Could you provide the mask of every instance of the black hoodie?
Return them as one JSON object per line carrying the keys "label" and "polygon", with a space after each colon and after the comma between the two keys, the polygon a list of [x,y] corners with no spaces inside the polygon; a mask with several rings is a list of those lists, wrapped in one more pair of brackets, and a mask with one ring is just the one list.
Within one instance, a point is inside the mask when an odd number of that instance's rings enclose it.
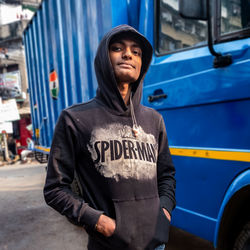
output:
{"label": "black hoodie", "polygon": [[[152,109],[145,107],[140,104],[142,92],[142,83],[152,57],[152,48],[147,39],[129,25],[122,25],[113,29],[105,35],[100,43],[95,60],[95,67],[98,83],[97,96],[89,102],[72,106],[62,111],[57,123],[54,134],[48,165],[48,169],[44,193],[46,203],[76,223],[85,227],[91,238],[89,249],[95,250],[100,249],[118,249],[134,250],[153,249],[158,245],[168,241],[169,222],[163,212],[162,208],[166,208],[171,213],[175,205],[175,171],[170,155],[163,118],[159,113]],[[132,92],[129,106],[126,106],[119,91],[109,56],[109,49],[110,41],[125,34],[136,39],[142,48],[142,67],[140,77],[132,86]],[[116,228],[114,234],[110,237],[106,237],[94,230],[95,226],[102,212],[116,221]],[[72,192],[70,187],[76,172],[82,192],[81,197]],[[138,136],[133,135],[133,127],[138,131]]]}

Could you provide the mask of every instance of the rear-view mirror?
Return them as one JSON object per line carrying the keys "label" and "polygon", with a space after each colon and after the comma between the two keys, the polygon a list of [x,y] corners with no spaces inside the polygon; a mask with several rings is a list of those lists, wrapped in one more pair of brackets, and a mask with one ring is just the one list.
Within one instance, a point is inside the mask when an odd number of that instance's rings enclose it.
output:
{"label": "rear-view mirror", "polygon": [[207,0],[179,0],[179,12],[182,17],[192,19],[207,20],[207,7],[206,9],[207,4]]}

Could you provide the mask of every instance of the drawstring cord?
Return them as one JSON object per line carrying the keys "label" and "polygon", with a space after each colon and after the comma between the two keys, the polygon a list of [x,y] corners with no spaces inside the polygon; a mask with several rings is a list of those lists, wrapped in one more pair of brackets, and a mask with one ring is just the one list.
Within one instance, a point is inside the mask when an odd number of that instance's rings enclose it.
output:
{"label": "drawstring cord", "polygon": [[135,115],[134,110],[132,99],[132,94],[131,92],[130,98],[131,114],[133,126],[132,129],[134,136],[137,137],[139,132],[137,123]]}

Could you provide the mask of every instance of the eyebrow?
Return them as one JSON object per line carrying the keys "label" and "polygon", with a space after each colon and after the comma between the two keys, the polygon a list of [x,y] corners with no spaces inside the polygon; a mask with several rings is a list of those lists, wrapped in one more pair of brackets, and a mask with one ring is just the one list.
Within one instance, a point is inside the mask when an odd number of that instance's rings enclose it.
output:
{"label": "eyebrow", "polygon": [[[125,45],[125,42],[122,40],[117,40],[113,42],[109,45],[112,46],[114,44],[119,43],[123,45]],[[141,46],[136,42],[132,40],[133,42],[132,46],[138,48],[140,48],[142,50]]]}

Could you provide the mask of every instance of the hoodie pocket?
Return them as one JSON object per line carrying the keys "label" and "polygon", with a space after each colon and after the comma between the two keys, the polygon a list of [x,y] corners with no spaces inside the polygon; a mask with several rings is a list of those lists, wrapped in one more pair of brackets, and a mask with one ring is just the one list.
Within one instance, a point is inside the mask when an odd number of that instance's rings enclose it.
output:
{"label": "hoodie pocket", "polygon": [[[116,218],[115,216],[116,223],[116,227],[114,233],[110,237],[106,237],[97,232],[94,233],[93,237],[101,243],[105,247],[109,249],[115,250],[142,249],[155,249],[151,247],[149,248],[147,247],[151,242],[155,233],[156,225],[158,230],[162,230],[158,226],[160,222],[164,221],[164,225],[169,224],[166,218],[159,218],[159,197],[146,198],[137,200],[127,200],[123,201],[117,200],[113,200],[115,210]],[[154,246],[158,245],[162,242],[167,242],[164,240],[159,240],[156,234],[156,243],[154,242]],[[165,216],[163,213],[161,216]]]}
{"label": "hoodie pocket", "polygon": [[116,228],[113,235],[110,237],[110,242],[113,246],[117,246],[113,249],[145,249],[151,240],[154,234],[155,230],[155,226],[157,221],[157,217],[159,209],[159,204],[158,197],[143,198],[145,199],[122,201],[114,201],[114,205],[116,214]]}
{"label": "hoodie pocket", "polygon": [[[124,247],[124,248],[130,244],[136,228],[131,227],[131,221],[135,218],[131,218],[133,213],[132,214],[129,210],[130,206],[130,202],[126,202],[114,201],[114,204],[116,216],[116,227],[114,233],[109,237],[107,237],[113,246],[120,247]],[[126,215],[126,216],[123,215],[127,214]]]}

